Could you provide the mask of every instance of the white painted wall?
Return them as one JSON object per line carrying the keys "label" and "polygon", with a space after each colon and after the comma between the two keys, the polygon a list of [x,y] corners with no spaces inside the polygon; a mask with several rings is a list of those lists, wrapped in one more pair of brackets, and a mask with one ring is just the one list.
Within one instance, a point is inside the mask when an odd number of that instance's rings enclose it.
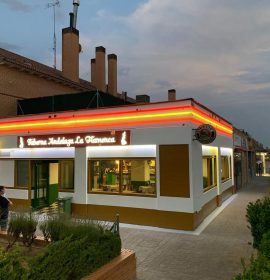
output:
{"label": "white painted wall", "polygon": [[191,141],[191,128],[188,126],[182,126],[182,124],[177,125],[179,126],[175,126],[163,128],[146,128],[136,129],[132,130],[131,137],[132,145],[138,145],[157,144],[155,145],[162,144],[189,144]]}
{"label": "white painted wall", "polygon": [[226,181],[222,183],[221,184],[221,192],[223,192],[229,188],[233,185],[233,179],[231,179]]}
{"label": "white painted wall", "polygon": [[[185,126],[177,126],[164,128],[138,129],[132,130],[131,138],[132,146],[120,147],[87,147],[87,156],[90,158],[115,157],[113,158],[122,157],[156,157],[156,176],[157,180],[156,184],[157,192],[157,198],[150,197],[128,196],[93,194],[88,194],[88,200],[87,198],[88,204],[117,206],[165,210],[163,211],[193,212],[193,207],[192,198],[159,197],[160,192],[159,171],[159,151],[158,144],[190,144],[192,140],[192,131],[190,127]],[[191,175],[192,177],[192,160],[189,161],[190,167],[190,181],[192,185]],[[191,197],[193,192],[191,187]],[[189,153],[191,154],[191,149],[189,149]]]}
{"label": "white painted wall", "polygon": [[84,204],[88,203],[87,202],[87,167],[87,152],[86,148],[77,148],[75,149],[74,170],[74,188],[73,203]]}
{"label": "white painted wall", "polygon": [[158,200],[158,205],[157,209],[160,210],[168,211],[183,212],[192,213],[194,212],[194,208],[193,199],[191,198],[187,198],[167,197],[159,197]]}
{"label": "white painted wall", "polygon": [[28,190],[11,189],[7,189],[6,192],[7,197],[11,199],[12,201],[12,198],[19,199],[29,200],[28,199]]}
{"label": "white painted wall", "polygon": [[191,167],[190,168],[190,180],[191,188],[193,196],[193,206],[194,212],[200,210],[202,206],[203,200],[202,202],[203,190],[203,184],[202,163],[202,145],[197,141],[193,141],[190,147],[190,151],[191,155],[190,160]]}
{"label": "white painted wall", "polygon": [[[74,193],[68,192],[59,192],[59,198],[72,197],[73,198],[74,197]],[[74,203],[73,199],[72,202],[73,203]]]}
{"label": "white painted wall", "polygon": [[[204,204],[205,204],[216,196],[218,188],[214,188],[203,194],[202,167],[202,145],[197,141],[193,141],[193,127],[188,124],[183,125],[179,124],[171,127],[161,128],[147,128],[133,129],[131,132],[131,146],[126,146],[74,148],[60,148],[26,149],[22,150],[18,149],[0,150],[0,158],[1,152],[5,152],[5,158],[9,152],[9,157],[24,158],[74,158],[75,164],[75,193],[69,193],[61,192],[59,197],[69,196],[73,196],[72,203],[84,204],[88,203],[90,204],[116,206],[130,207],[150,209],[157,209],[167,211],[186,212],[191,213],[200,210]],[[89,158],[102,158],[106,157],[122,158],[139,157],[156,157],[157,198],[132,196],[95,194],[87,194],[88,174],[87,162]],[[159,150],[158,146],[162,144],[189,144],[189,150],[190,190],[190,198],[160,197],[159,166]],[[217,136],[216,140],[208,146],[228,148],[232,148],[232,139],[221,136]],[[11,176],[5,177],[5,180],[10,180],[9,184],[14,185],[14,162],[13,165],[13,170],[11,165],[6,167],[5,175],[8,171]],[[20,198],[24,197],[27,199],[27,191],[22,192],[21,190],[11,193],[12,196]],[[226,189],[230,183],[229,181],[223,186],[222,184],[222,190]],[[223,149],[222,151],[226,152],[229,150]]]}
{"label": "white painted wall", "polygon": [[106,147],[102,146],[96,147],[88,147],[86,148],[87,152],[87,157],[90,158],[122,158],[143,157],[156,157],[156,145],[134,145],[130,146],[114,146]]}
{"label": "white painted wall", "polygon": [[218,194],[218,188],[216,187],[213,188],[207,191],[202,194],[201,201],[200,200],[201,207],[200,209],[208,202],[215,198]]}
{"label": "white painted wall", "polygon": [[221,147],[220,150],[221,156],[232,156],[233,152],[233,150],[234,149],[230,148]]}
{"label": "white painted wall", "polygon": [[[205,204],[210,201],[225,190],[233,185],[233,179],[229,180],[225,183],[221,183],[221,164],[220,160],[222,155],[232,154],[233,146],[233,139],[223,136],[217,135],[215,141],[210,144],[206,145],[201,145],[198,141],[194,141],[191,148],[192,154],[192,181],[194,182],[192,186],[194,191],[194,199],[193,199],[195,211],[200,211]],[[204,193],[203,191],[202,170],[202,156],[205,155],[211,156],[216,155],[217,157],[217,187],[213,188],[208,191]]]}
{"label": "white painted wall", "polygon": [[13,148],[17,147],[17,136],[1,136],[0,139],[0,149],[4,149]]}
{"label": "white painted wall", "polygon": [[0,160],[0,185],[2,185],[6,187],[14,187],[15,172],[14,169],[15,169],[14,164],[15,166],[14,160]]}
{"label": "white painted wall", "polygon": [[135,196],[134,197],[130,196],[118,195],[112,195],[92,194],[88,194],[87,199],[88,204],[101,205],[117,206],[126,207],[142,208],[149,209],[157,209],[157,198],[151,198]]}
{"label": "white painted wall", "polygon": [[14,158],[53,158],[57,159],[62,158],[74,158],[74,153],[75,149],[73,148],[46,148],[26,149],[19,149],[19,148],[11,151],[11,157]]}
{"label": "white painted wall", "polygon": [[11,149],[0,149],[0,159],[3,158],[22,158],[27,159],[34,158],[38,159],[47,158],[59,159],[60,158],[74,158],[74,153],[75,149],[73,148],[44,148],[28,149],[24,149],[15,148]]}

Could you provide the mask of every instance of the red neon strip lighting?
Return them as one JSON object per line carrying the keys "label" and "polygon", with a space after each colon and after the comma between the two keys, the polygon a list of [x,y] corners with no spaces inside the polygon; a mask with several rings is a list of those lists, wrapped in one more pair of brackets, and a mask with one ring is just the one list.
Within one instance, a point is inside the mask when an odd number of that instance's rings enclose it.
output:
{"label": "red neon strip lighting", "polygon": [[[107,112],[95,113],[93,109],[93,113],[85,113],[77,115],[76,116],[76,112],[71,113],[70,115],[64,116],[59,115],[59,113],[54,113],[48,114],[51,116],[56,115],[58,120],[70,120],[76,118],[83,118],[106,117],[115,116],[119,115],[123,115],[143,113],[147,113],[159,111],[170,110],[179,110],[190,109],[194,109],[194,107],[190,105],[187,105],[183,106],[177,106],[166,108],[158,108],[144,109],[132,108],[132,110],[123,111],[117,112]],[[4,122],[0,122],[0,127],[5,124],[9,124],[12,122],[13,124],[18,123],[25,123],[29,122],[30,123],[36,120],[37,120],[41,122],[44,121],[53,120],[57,119],[53,117],[44,117],[36,118],[34,115],[33,118],[29,117],[29,119],[20,120],[16,120]]]}
{"label": "red neon strip lighting", "polygon": [[25,119],[5,121],[0,123],[0,135],[11,133],[23,133],[30,131],[31,133],[37,131],[54,131],[68,129],[99,128],[118,127],[130,125],[140,126],[148,124],[153,124],[172,123],[188,121],[198,124],[206,123],[208,122],[215,126],[218,132],[231,137],[232,133],[232,127],[210,116],[206,113],[189,105],[187,106],[178,106],[163,108],[137,109],[113,112],[91,113],[78,115],[74,112],[72,115],[64,116],[58,115],[54,118],[36,117]]}
{"label": "red neon strip lighting", "polygon": [[[163,111],[169,111],[178,110],[191,109],[206,117],[210,118],[212,117],[206,114],[206,113],[202,111],[197,108],[190,105],[187,105],[183,106],[175,106],[171,107],[163,108],[138,109],[138,108],[131,110],[119,112],[93,113],[86,113],[78,115],[74,115],[77,113],[70,114],[72,115],[64,116],[58,115],[57,113],[53,114],[53,113],[50,115],[55,115],[57,116],[57,120],[70,120],[76,118],[86,118],[103,117],[101,116],[107,117],[119,115],[145,113]],[[55,120],[55,118],[51,117],[45,117],[35,118],[37,117],[32,118],[30,117],[29,119],[17,120],[4,122],[0,122],[0,126],[6,124],[10,124],[11,122],[16,123],[25,123],[30,122],[30,123],[36,120],[40,121],[39,122],[51,120]],[[229,127],[227,128],[231,128],[232,127],[224,123],[222,123],[223,125]]]}

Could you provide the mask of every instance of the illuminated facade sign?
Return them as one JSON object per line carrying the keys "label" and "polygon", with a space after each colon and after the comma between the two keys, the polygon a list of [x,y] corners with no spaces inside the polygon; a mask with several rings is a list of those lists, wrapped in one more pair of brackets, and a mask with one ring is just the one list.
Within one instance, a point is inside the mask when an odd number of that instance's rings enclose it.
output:
{"label": "illuminated facade sign", "polygon": [[42,148],[65,147],[75,147],[98,146],[107,146],[120,145],[124,146],[130,144],[130,131],[111,131],[106,132],[98,132],[78,134],[60,134],[48,135],[26,136],[18,136],[18,147],[23,149],[24,148]]}
{"label": "illuminated facade sign", "polygon": [[215,128],[212,125],[206,124],[202,125],[200,125],[195,131],[195,137],[200,143],[205,144],[209,144],[213,142],[216,138],[216,132]]}

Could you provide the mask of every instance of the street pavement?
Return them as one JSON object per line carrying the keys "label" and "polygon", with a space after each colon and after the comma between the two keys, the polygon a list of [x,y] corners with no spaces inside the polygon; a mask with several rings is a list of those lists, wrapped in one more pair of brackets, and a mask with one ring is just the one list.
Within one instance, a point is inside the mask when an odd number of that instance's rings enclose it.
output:
{"label": "street pavement", "polygon": [[270,177],[256,177],[248,186],[240,190],[232,201],[199,235],[195,235],[187,233],[171,232],[164,232],[156,230],[147,230],[139,228],[132,228],[120,227],[120,232],[122,240],[122,247],[135,250],[137,259],[137,280],[224,280],[229,280],[242,271],[241,258],[248,259],[254,251],[251,245],[252,239],[250,231],[247,227],[246,214],[246,207],[249,202],[270,194]]}

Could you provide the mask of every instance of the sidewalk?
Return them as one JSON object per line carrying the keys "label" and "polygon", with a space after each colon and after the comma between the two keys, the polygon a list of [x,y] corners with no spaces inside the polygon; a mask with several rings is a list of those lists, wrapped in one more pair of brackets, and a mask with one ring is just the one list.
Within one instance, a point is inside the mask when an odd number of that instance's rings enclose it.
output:
{"label": "sidewalk", "polygon": [[231,279],[237,274],[242,271],[241,260],[242,257],[249,258],[253,251],[252,246],[248,244],[252,239],[246,220],[246,207],[248,203],[262,197],[267,193],[270,194],[270,177],[256,177],[249,186],[239,191],[236,197],[206,228],[199,236],[187,234],[171,233],[130,228],[120,228],[123,246],[125,248],[134,249],[137,257],[137,279],[140,280],[201,280],[227,280]]}

